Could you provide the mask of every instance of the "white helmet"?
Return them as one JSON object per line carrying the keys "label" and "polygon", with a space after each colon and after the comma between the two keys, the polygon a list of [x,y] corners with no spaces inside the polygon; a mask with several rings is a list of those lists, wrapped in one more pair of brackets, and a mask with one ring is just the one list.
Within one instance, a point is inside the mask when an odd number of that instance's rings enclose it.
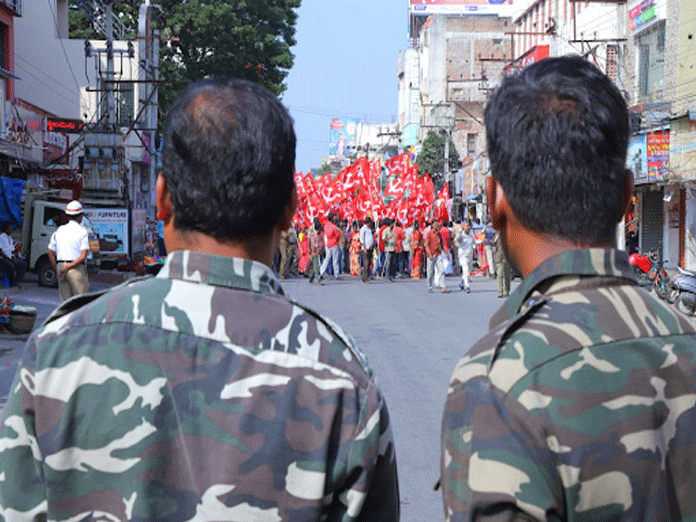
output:
{"label": "white helmet", "polygon": [[83,212],[83,208],[82,204],[78,201],[74,200],[69,203],[68,203],[66,207],[65,212],[67,215],[77,215],[82,213]]}

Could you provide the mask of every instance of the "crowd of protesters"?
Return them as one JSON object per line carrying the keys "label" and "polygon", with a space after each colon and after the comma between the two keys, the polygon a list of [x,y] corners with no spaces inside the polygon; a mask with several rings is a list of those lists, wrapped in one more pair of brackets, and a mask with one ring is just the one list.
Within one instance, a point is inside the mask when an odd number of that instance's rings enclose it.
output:
{"label": "crowd of protesters", "polygon": [[317,217],[311,226],[291,228],[282,235],[274,267],[280,278],[305,277],[309,282],[322,284],[327,278],[360,277],[364,283],[376,278],[391,282],[404,278],[428,279],[428,290],[440,289],[444,293],[449,291],[444,282],[444,275],[460,275],[459,289],[470,293],[470,275],[499,276],[498,295],[504,298],[509,292],[510,272],[500,248],[496,248],[497,237],[489,222],[485,225],[471,219],[458,222],[430,220],[421,226],[418,221],[405,225],[388,217],[376,223],[371,219],[349,222],[331,214],[323,224]]}

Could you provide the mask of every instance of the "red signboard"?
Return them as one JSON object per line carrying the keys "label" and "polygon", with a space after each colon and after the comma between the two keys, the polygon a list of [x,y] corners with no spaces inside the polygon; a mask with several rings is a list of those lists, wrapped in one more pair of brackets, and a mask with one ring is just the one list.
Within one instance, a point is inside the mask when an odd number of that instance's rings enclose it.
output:
{"label": "red signboard", "polygon": [[47,187],[55,189],[65,189],[72,190],[73,195],[71,199],[79,199],[82,197],[83,183],[83,176],[75,170],[65,168],[67,169],[53,169],[44,173],[44,180]]}
{"label": "red signboard", "polygon": [[46,130],[49,132],[80,133],[82,131],[84,124],[81,120],[68,119],[50,118],[46,118]]}

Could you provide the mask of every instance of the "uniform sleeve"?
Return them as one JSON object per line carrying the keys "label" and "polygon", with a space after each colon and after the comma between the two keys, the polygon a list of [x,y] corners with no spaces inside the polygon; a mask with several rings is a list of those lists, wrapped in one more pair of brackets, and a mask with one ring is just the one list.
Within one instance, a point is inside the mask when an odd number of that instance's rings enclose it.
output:
{"label": "uniform sleeve", "polygon": [[[453,522],[475,521],[479,522],[526,521],[561,521],[563,514],[563,489],[555,467],[555,460],[548,447],[543,421],[532,417],[516,400],[495,389],[487,378],[479,377],[460,383],[455,376],[451,384],[445,406],[442,433],[441,477],[446,520]],[[466,366],[458,368],[466,373]]]}
{"label": "uniform sleeve", "polygon": [[41,455],[35,431],[33,391],[34,373],[33,368],[26,364],[28,355],[31,351],[27,344],[23,363],[18,368],[12,385],[8,403],[2,413],[0,421],[0,521],[32,521],[35,516],[46,512],[47,507],[41,461]]}
{"label": "uniform sleeve", "polygon": [[55,231],[51,236],[49,241],[48,248],[50,250],[54,252],[56,252],[56,244]]}
{"label": "uniform sleeve", "polygon": [[341,495],[341,500],[346,507],[342,522],[356,521],[367,522],[395,522],[399,520],[400,505],[394,442],[386,403],[373,381],[368,394],[368,398],[360,412],[361,419],[348,455],[347,477],[356,477],[351,487]]}

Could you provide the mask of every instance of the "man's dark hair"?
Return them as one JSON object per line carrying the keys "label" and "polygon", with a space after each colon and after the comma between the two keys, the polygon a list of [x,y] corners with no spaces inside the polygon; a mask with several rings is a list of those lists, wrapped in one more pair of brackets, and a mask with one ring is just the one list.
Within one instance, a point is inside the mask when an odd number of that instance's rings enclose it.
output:
{"label": "man's dark hair", "polygon": [[201,232],[218,240],[244,240],[267,235],[280,220],[293,190],[296,139],[291,118],[276,96],[262,86],[244,80],[228,78],[211,78],[194,82],[173,103],[164,125],[163,171],[174,210],[174,224],[177,229]]}
{"label": "man's dark hair", "polygon": [[7,233],[7,232],[12,224],[10,221],[2,221],[4,222],[0,223],[0,233]]}
{"label": "man's dark hair", "polygon": [[562,237],[581,244],[598,244],[613,236],[617,222],[622,218],[625,183],[625,161],[628,145],[629,121],[626,103],[618,89],[605,74],[581,57],[567,56],[546,59],[527,67],[519,74],[506,78],[492,97],[485,110],[487,144],[493,177],[499,182],[514,213],[524,226],[536,232]]}

